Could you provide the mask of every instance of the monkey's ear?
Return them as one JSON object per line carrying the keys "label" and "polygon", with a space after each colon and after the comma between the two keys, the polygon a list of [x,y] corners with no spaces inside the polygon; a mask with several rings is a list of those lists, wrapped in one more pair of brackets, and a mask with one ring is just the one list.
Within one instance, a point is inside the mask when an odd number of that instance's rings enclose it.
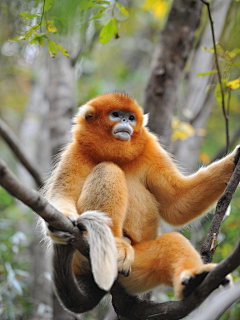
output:
{"label": "monkey's ear", "polygon": [[79,117],[84,119],[89,120],[93,118],[95,112],[94,108],[90,105],[86,105],[88,104],[84,105],[80,107],[76,117],[78,118]]}
{"label": "monkey's ear", "polygon": [[147,126],[149,121],[149,113],[145,114],[143,116],[143,127]]}

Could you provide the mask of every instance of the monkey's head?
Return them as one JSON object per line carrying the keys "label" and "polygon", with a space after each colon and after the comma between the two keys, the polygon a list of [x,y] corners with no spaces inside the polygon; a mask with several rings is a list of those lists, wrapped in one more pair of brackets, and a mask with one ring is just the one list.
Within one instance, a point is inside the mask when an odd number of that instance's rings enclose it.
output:
{"label": "monkey's head", "polygon": [[119,163],[133,160],[142,152],[146,139],[144,118],[143,113],[137,102],[124,93],[118,92],[113,93],[105,94],[89,101],[89,102],[80,108],[75,120],[76,124],[74,127],[73,132],[75,140],[83,146],[84,153],[89,154],[89,156],[97,162],[108,161],[112,161]]}

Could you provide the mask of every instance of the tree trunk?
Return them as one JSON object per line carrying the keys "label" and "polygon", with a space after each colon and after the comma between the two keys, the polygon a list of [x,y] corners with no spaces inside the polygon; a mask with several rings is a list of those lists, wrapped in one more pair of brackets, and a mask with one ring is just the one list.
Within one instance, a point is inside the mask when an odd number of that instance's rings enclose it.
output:
{"label": "tree trunk", "polygon": [[171,144],[171,124],[177,98],[177,92],[178,84],[180,79],[186,62],[193,46],[195,31],[199,25],[203,3],[199,0],[174,0],[164,29],[159,42],[156,47],[153,57],[150,78],[146,90],[144,106],[144,111],[150,113],[149,120],[150,129],[159,135],[163,145],[172,151]]}

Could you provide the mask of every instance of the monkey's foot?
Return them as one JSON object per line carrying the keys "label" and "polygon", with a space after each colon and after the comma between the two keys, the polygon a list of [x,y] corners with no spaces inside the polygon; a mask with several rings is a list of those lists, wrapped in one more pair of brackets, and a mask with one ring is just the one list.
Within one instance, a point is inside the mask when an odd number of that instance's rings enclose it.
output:
{"label": "monkey's foot", "polygon": [[[46,234],[56,243],[62,244],[66,245],[69,244],[72,239],[74,239],[74,236],[71,234],[67,232],[60,231],[56,229],[47,223],[46,224]],[[78,224],[77,223],[77,221],[74,215],[75,214],[70,214],[68,218],[73,224],[74,225]]]}
{"label": "monkey's foot", "polygon": [[134,260],[134,250],[132,246],[126,241],[123,239],[116,237],[115,236],[115,240],[118,253],[118,273],[120,273],[124,275],[125,277],[129,276],[129,275],[131,271],[131,266]]}
{"label": "monkey's foot", "polygon": [[[181,273],[180,278],[181,283],[179,287],[177,289],[175,295],[180,298],[185,298],[189,296],[200,283],[204,280],[207,275],[216,265],[211,263],[209,264],[203,265],[197,270],[186,270]],[[231,275],[227,275],[221,283],[220,285],[227,286],[225,285],[231,284],[232,280],[232,279]]]}

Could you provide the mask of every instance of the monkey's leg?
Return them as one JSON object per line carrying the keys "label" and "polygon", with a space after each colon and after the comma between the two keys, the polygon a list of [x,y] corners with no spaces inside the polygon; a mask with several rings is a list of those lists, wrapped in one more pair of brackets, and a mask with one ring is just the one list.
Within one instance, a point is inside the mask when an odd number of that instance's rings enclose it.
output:
{"label": "monkey's leg", "polygon": [[111,228],[116,241],[118,252],[118,270],[128,276],[134,257],[134,251],[131,245],[122,239],[122,231],[127,209],[128,201],[128,190],[124,172],[116,165],[111,162],[103,162],[94,167],[92,171],[87,178],[85,182],[79,199],[77,205],[77,207],[79,214],[91,210],[96,210],[107,213],[107,214],[112,220],[112,224]]}
{"label": "monkey's leg", "polygon": [[135,258],[132,267],[132,271],[129,277],[125,278],[119,275],[119,281],[126,289],[131,294],[135,294],[150,290],[161,284],[165,284],[173,287],[176,297],[181,298],[190,294],[199,283],[203,280],[206,275],[216,264],[204,264],[201,260],[200,256],[187,239],[177,232],[171,232],[163,235],[152,241],[137,244],[133,246],[135,253]]}

